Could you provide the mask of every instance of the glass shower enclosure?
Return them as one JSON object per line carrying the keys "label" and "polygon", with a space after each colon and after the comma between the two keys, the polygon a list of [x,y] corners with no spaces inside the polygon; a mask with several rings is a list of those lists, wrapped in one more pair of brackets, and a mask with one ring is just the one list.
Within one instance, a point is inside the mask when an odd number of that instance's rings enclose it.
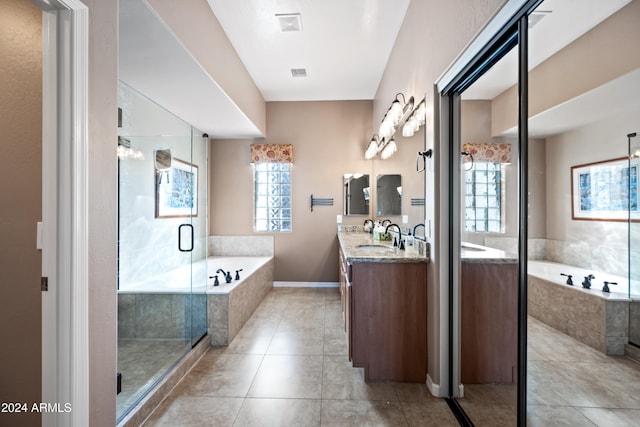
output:
{"label": "glass shower enclosure", "polygon": [[628,181],[629,219],[629,275],[629,297],[630,301],[629,316],[629,343],[634,345],[640,348],[640,219],[638,201],[638,176],[640,173],[640,137],[636,131],[627,135],[628,143],[629,167]]}
{"label": "glass shower enclosure", "polygon": [[198,130],[121,82],[119,86],[118,178],[118,372],[120,387],[117,399],[117,415],[120,420],[207,332],[206,282],[207,226],[206,196],[207,170],[207,144]]}

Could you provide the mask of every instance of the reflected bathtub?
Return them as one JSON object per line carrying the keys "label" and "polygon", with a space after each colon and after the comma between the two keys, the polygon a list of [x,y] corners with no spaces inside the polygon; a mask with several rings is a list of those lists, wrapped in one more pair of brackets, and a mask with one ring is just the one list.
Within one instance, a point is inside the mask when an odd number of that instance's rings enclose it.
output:
{"label": "reflected bathtub", "polygon": [[[547,261],[529,260],[528,265],[528,313],[535,318],[576,339],[604,353],[614,355],[624,355],[624,346],[628,341],[628,323],[629,313],[628,280],[620,276]],[[591,289],[584,289],[581,284],[585,276],[593,274]],[[615,285],[610,285],[611,292],[602,292],[604,280],[619,283]],[[566,285],[567,277],[561,275],[561,273],[572,275],[574,286]]]}

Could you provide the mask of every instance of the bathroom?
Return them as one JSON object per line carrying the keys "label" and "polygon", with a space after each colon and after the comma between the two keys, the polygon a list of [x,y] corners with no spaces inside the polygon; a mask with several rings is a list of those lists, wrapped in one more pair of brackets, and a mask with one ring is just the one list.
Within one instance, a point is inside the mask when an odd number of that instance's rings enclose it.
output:
{"label": "bathroom", "polygon": [[[423,129],[410,138],[398,138],[399,149],[391,158],[367,160],[363,158],[363,141],[369,140],[375,127],[371,113],[374,103],[366,101],[279,102],[268,102],[265,126],[269,129],[269,136],[260,143],[293,144],[292,181],[292,215],[295,219],[295,229],[290,233],[275,233],[274,286],[330,286],[337,282],[336,260],[339,252],[334,232],[339,225],[360,225],[364,218],[375,216],[371,206],[370,215],[358,216],[345,215],[343,210],[342,177],[346,174],[368,174],[372,181],[381,175],[400,174],[402,178],[403,202],[401,215],[390,215],[391,220],[407,227],[426,222],[424,233],[429,241],[434,242],[433,207],[409,202],[426,198],[435,166],[434,159],[423,159],[427,177],[415,170],[416,154],[429,146]],[[630,105],[619,105],[620,114],[579,124],[565,125],[564,129],[537,133],[534,120],[530,124],[529,160],[529,259],[545,259],[597,271],[614,271],[625,277],[629,255],[626,239],[630,234],[628,222],[608,222],[576,221],[571,219],[570,204],[555,202],[571,200],[569,185],[561,187],[552,184],[566,179],[571,167],[627,156],[627,130],[612,151],[612,145],[602,145],[601,140],[620,128],[632,127],[638,112],[634,98]],[[251,148],[254,138],[215,138],[207,145],[208,169],[206,201],[209,235],[245,236],[254,234],[252,205],[253,183]],[[517,133],[511,113],[497,113],[501,100],[465,99],[463,95],[461,137],[465,143],[510,143],[512,161],[505,165],[503,204],[504,223],[500,233],[464,233],[461,239],[469,243],[503,250],[508,254],[518,253],[517,208]],[[312,197],[333,200],[329,206],[309,206]],[[636,87],[632,73],[629,81],[618,83]],[[502,123],[492,123],[493,117],[508,118]],[[417,104],[424,94],[411,94]],[[219,209],[220,205],[234,209]]]}
{"label": "bathroom", "polygon": [[[286,102],[270,102],[263,122],[256,120],[261,131],[270,123],[269,141],[295,144],[293,167],[296,223],[293,232],[276,236],[275,283],[292,285],[313,284],[320,286],[337,281],[335,231],[338,223],[360,225],[362,218],[344,216],[342,209],[342,177],[348,173],[368,173],[372,178],[382,174],[402,174],[404,198],[403,215],[407,215],[407,224],[426,222],[425,232],[432,243],[440,238],[435,207],[428,203],[423,207],[410,204],[410,199],[434,198],[434,183],[429,181],[442,165],[427,164],[427,174],[415,174],[415,153],[433,145],[434,130],[430,129],[410,139],[398,139],[399,149],[389,160],[365,161],[362,155],[378,121],[398,91],[417,98],[433,98],[431,85],[475,33],[475,29],[469,34],[462,34],[445,59],[436,60],[432,70],[425,66],[426,83],[406,82],[406,63],[412,63],[410,54],[396,53],[375,101],[334,101],[312,105],[290,105]],[[632,254],[637,233],[636,222],[567,220],[571,217],[570,186],[561,189],[554,184],[567,177],[571,167],[627,156],[627,136],[634,128],[618,132],[619,128],[631,127],[628,115],[620,114],[614,120],[548,137],[530,145],[529,157],[545,157],[544,173],[530,177],[530,186],[546,191],[545,203],[535,203],[535,213],[529,220],[530,248],[544,250],[547,259],[550,255],[570,265],[579,265],[589,260],[582,266],[609,274],[610,262],[624,264],[628,244],[623,247],[616,243],[630,236]],[[249,155],[250,135],[235,147],[231,139],[219,138],[207,144],[199,125],[195,125],[182,135],[205,151],[210,165],[204,168],[202,160],[187,162],[197,167],[206,195],[198,198],[205,206],[199,205],[196,222],[208,215],[208,231],[203,235],[222,234],[231,236],[253,234],[251,208],[241,215],[232,215],[228,210],[220,211],[219,206],[246,206],[252,203],[242,199],[242,194],[252,194],[252,169]],[[93,355],[110,353],[94,342],[112,343],[109,326],[105,323],[113,313],[106,309],[111,294],[104,296],[113,281],[107,267],[91,270],[99,297],[92,296],[92,321],[97,336],[91,345]],[[92,237],[93,259],[107,265],[115,244],[107,237],[97,245]],[[92,355],[92,381],[111,385],[110,356],[104,356],[107,373],[94,372],[99,364]],[[96,169],[90,180],[93,194],[112,190]],[[312,213],[308,202],[310,196],[333,199],[334,206],[315,206]],[[154,151],[166,146],[148,147],[145,156],[151,176],[155,176],[153,168]],[[477,244],[513,250],[513,242],[497,243],[484,239]],[[111,234],[109,214],[97,215],[104,234]],[[96,143],[93,147],[92,161],[110,151]],[[555,190],[567,203],[556,205],[546,203]],[[429,16],[415,1],[409,10],[421,18]],[[96,391],[110,388],[93,385],[91,399],[109,405],[110,399],[96,399]],[[616,128],[616,150],[605,141],[610,141],[609,133]],[[223,183],[233,177],[236,191],[228,192]],[[153,190],[145,197],[147,206],[153,206],[155,194]],[[183,342],[185,350],[198,339],[189,335]],[[406,28],[415,30],[418,25],[409,17]],[[181,220],[162,219],[175,227],[182,224]],[[309,233],[307,239],[298,239],[298,229]],[[578,140],[594,142],[590,151]],[[91,134],[95,141],[102,141],[93,126]],[[105,155],[101,165],[115,166]],[[300,248],[308,248],[307,254],[313,254],[312,263]],[[478,27],[490,17],[478,16]],[[192,241],[202,250],[201,236]],[[399,46],[408,45],[407,38],[399,38]],[[622,264],[616,273],[624,277],[625,269]],[[429,283],[437,283],[437,278],[430,272]],[[402,225],[404,217],[399,216],[392,219]],[[593,283],[606,279],[598,273]],[[105,110],[113,106],[108,95]],[[110,206],[100,205],[101,211],[110,211]],[[107,75],[109,67],[97,67]],[[93,206],[91,213],[95,216],[97,208]],[[104,324],[104,328],[95,328],[96,324]],[[178,159],[192,156],[179,154]],[[580,288],[581,277],[574,287]],[[512,160],[518,154],[514,148]]]}
{"label": "bathroom", "polygon": [[[401,148],[388,160],[365,160],[362,145],[371,139],[373,101],[369,100],[306,102],[268,102],[266,108],[267,138],[206,139],[203,130],[184,122],[140,93],[154,93],[150,82],[140,79],[129,66],[140,50],[149,50],[129,34],[122,35],[119,105],[122,111],[121,146],[131,157],[120,157],[120,236],[119,341],[122,345],[118,364],[123,390],[118,396],[118,417],[123,421],[129,411],[144,399],[144,393],[161,380],[163,374],[197,343],[203,331],[197,324],[174,326],[175,333],[160,340],[159,345],[171,344],[173,350],[156,362],[158,368],[148,373],[144,380],[127,387],[127,371],[135,371],[135,352],[128,349],[141,339],[148,346],[153,337],[136,336],[131,333],[132,318],[142,325],[154,324],[150,330],[167,330],[152,305],[144,306],[134,301],[160,300],[154,303],[171,319],[173,303],[164,301],[166,297],[135,294],[141,279],[160,276],[179,267],[192,265],[222,249],[231,250],[242,245],[242,239],[266,234],[271,240],[274,286],[338,286],[338,244],[335,237],[338,225],[359,225],[373,215],[345,215],[343,209],[343,181],[345,174],[367,174],[374,189],[372,193],[375,204],[375,180],[386,175],[400,174],[402,193],[402,215],[380,212],[382,216],[407,227],[422,223],[424,218],[424,174],[415,171],[416,153],[425,147],[424,127],[410,137],[396,137]],[[258,233],[254,232],[253,211],[254,180],[250,146],[256,143],[293,144],[291,211],[294,222],[293,231],[284,233]],[[197,166],[197,212],[190,217],[160,218],[155,211],[156,189],[147,182],[155,169],[158,181],[163,175],[157,164],[157,152],[171,148],[172,155],[188,173]],[[185,307],[193,319],[206,314],[210,321],[219,314],[205,309],[200,301],[211,296],[214,271],[205,272],[194,267],[186,291],[191,297]],[[138,3],[129,1],[121,5],[121,28],[130,28],[153,16]],[[175,234],[182,223],[192,225],[195,233],[193,252],[185,253],[176,249]],[[310,196],[334,200],[332,206],[310,206]],[[211,337],[216,331],[210,327],[204,340],[221,344]],[[416,108],[425,94],[412,94]],[[212,243],[212,239],[229,238],[222,246]],[[157,38],[165,37],[159,28],[153,27]],[[135,159],[136,149],[145,159]],[[184,315],[185,308],[181,304],[179,315]],[[188,235],[182,245],[190,246]],[[175,293],[156,289],[159,294]],[[161,38],[166,46],[172,41]],[[225,288],[222,275],[218,279]],[[206,291],[200,286],[207,282]],[[152,21],[144,25],[157,25]]]}

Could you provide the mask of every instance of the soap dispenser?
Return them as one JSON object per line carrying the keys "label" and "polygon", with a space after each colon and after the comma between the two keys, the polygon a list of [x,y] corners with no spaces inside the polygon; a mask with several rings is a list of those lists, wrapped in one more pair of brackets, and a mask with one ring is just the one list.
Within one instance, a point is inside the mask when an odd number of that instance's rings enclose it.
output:
{"label": "soap dispenser", "polygon": [[414,243],[414,239],[412,233],[409,231],[406,237],[406,246],[413,246]]}

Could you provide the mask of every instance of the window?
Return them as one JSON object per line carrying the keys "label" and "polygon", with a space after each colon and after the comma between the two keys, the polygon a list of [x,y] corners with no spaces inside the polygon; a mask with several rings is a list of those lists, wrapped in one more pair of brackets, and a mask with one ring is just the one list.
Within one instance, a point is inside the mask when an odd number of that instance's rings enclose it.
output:
{"label": "window", "polygon": [[254,163],[254,230],[257,232],[286,232],[291,231],[291,194],[290,163]]}
{"label": "window", "polygon": [[473,167],[465,172],[465,230],[471,232],[487,232],[498,233],[503,231],[502,222],[501,206],[502,186],[502,167],[501,163],[480,162],[474,162]]}

